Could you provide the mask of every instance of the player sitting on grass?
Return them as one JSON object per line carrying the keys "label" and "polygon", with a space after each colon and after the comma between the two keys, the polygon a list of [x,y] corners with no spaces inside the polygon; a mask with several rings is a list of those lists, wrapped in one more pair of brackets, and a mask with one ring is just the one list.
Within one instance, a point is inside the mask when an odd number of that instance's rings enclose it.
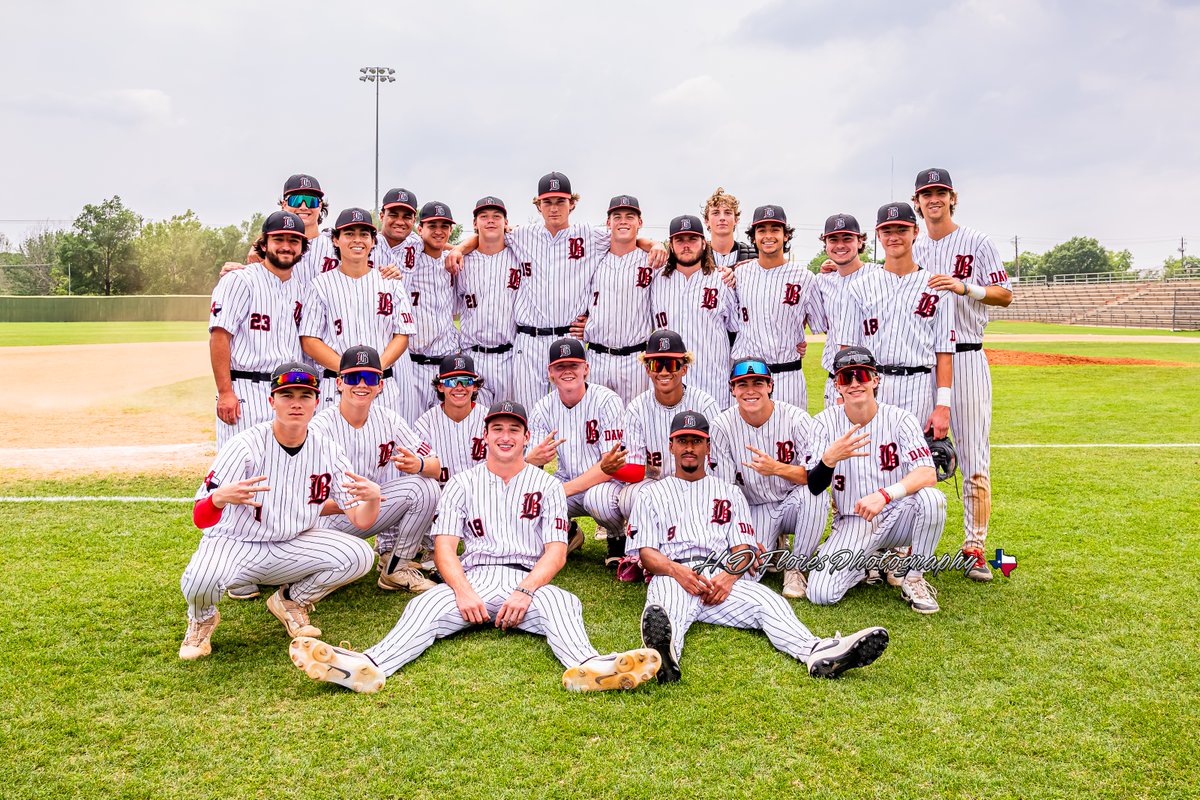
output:
{"label": "player sitting on grass", "polygon": [[487,457],[484,464],[454,476],[445,488],[433,529],[437,567],[446,582],[411,600],[393,629],[380,642],[361,653],[327,644],[309,636],[296,637],[289,650],[293,662],[313,679],[335,683],[362,693],[377,691],[389,676],[417,657],[437,640],[474,625],[490,622],[504,630],[513,628],[545,636],[556,657],[568,668],[561,679],[567,689],[578,691],[632,688],[655,675],[661,661],[655,650],[641,649],[601,656],[591,644],[584,627],[580,601],[575,595],[550,583],[566,562],[567,504],[561,482],[523,459],[530,438],[525,407],[511,400],[493,404],[486,418]]}
{"label": "player sitting on grass", "polygon": [[219,620],[216,602],[230,585],[264,584],[282,586],[267,602],[267,608],[284,624],[290,636],[320,636],[320,630],[309,622],[308,612],[316,601],[367,573],[373,561],[372,547],[360,538],[319,526],[322,507],[331,497],[359,529],[368,529],[379,515],[380,489],[373,481],[352,472],[349,460],[335,441],[308,429],[319,401],[318,378],[313,369],[294,361],[279,366],[272,374],[270,403],[276,419],[257,425],[227,441],[197,492],[193,516],[195,524],[205,532],[182,577],[180,586],[188,605],[188,629],[178,654],[185,660],[196,659],[211,653],[211,636]]}
{"label": "player sitting on grass", "polygon": [[744,576],[755,559],[756,539],[747,503],[738,488],[706,472],[709,453],[709,422],[700,412],[683,411],[671,422],[670,447],[675,466],[674,475],[648,485],[638,497],[628,526],[628,549],[639,553],[644,568],[652,574],[641,624],[644,645],[657,650],[663,660],[658,675],[660,683],[680,680],[679,659],[689,625],[697,621],[733,627],[763,630],[775,647],[807,665],[811,676],[834,678],[849,669],[870,664],[880,656],[888,644],[888,632],[882,627],[867,628],[845,637],[817,638],[800,622],[787,600],[766,586]]}
{"label": "player sitting on grass", "polygon": [[[939,610],[935,590],[924,580],[922,565],[932,559],[946,521],[946,496],[936,489],[936,469],[917,417],[903,409],[876,401],[876,391],[880,381],[874,356],[864,347],[841,348],[834,360],[835,381],[844,403],[827,408],[815,417],[815,433],[808,473],[808,489],[817,494],[832,486],[834,512],[831,533],[818,552],[818,558],[846,551],[866,557],[889,548],[912,546],[906,575],[901,568],[901,596],[917,613],[932,614]],[[863,568],[852,564],[839,569],[814,569],[809,573],[808,599],[815,604],[834,604],[867,576]]]}

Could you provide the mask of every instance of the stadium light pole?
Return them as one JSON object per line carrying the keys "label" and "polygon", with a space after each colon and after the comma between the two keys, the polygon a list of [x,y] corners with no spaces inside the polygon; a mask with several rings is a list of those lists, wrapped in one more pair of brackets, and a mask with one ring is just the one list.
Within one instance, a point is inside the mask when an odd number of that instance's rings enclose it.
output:
{"label": "stadium light pole", "polygon": [[380,199],[379,190],[379,88],[381,83],[388,83],[395,82],[395,69],[381,66],[361,67],[359,81],[375,83],[375,191],[374,195],[375,201],[375,212],[378,216]]}

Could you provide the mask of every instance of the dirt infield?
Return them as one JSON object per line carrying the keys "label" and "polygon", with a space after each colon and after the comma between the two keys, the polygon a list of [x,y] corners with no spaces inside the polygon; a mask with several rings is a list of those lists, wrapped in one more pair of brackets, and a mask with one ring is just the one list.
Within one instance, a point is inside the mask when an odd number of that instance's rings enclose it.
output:
{"label": "dirt infield", "polygon": [[1176,362],[1144,359],[1095,357],[1054,353],[1034,352],[1014,350],[999,350],[984,348],[989,364],[996,366],[1060,366],[1083,365],[1128,365],[1196,367],[1196,363]]}

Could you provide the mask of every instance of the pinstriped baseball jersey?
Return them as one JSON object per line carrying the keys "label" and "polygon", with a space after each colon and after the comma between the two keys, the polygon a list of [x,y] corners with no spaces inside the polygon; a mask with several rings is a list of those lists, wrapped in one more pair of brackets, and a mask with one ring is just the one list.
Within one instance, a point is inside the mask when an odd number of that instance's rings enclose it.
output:
{"label": "pinstriped baseball jersey", "polygon": [[298,453],[291,455],[274,439],[273,422],[263,422],[231,438],[221,449],[208,474],[197,490],[195,500],[201,500],[223,485],[262,475],[268,476],[261,484],[271,489],[257,494],[261,508],[244,505],[226,505],[219,521],[203,534],[245,541],[288,541],[319,524],[321,507],[331,497],[343,509],[357,505],[342,486],[347,480],[346,471],[353,469],[346,455],[335,441],[311,430]]}
{"label": "pinstriped baseball jersey", "polygon": [[[932,274],[947,274],[965,283],[983,286],[997,285],[1011,290],[1011,285],[1000,255],[992,240],[984,234],[971,228],[960,226],[946,236],[934,241],[927,235],[920,236],[913,245],[913,259]],[[970,297],[953,295],[955,314],[953,322],[956,343],[981,343],[988,320],[988,306]]]}
{"label": "pinstriped baseball jersey", "polygon": [[231,369],[269,373],[282,362],[303,360],[297,329],[302,321],[304,285],[294,276],[283,282],[261,263],[253,263],[243,269],[231,271],[221,278],[213,291],[208,330],[220,327],[232,334],[231,349]]}
{"label": "pinstriped baseball jersey", "polygon": [[756,260],[745,263],[737,269],[737,295],[741,312],[741,327],[732,349],[732,359],[759,358],[771,363],[785,363],[797,361],[801,357],[795,348],[805,340],[804,325],[814,275],[802,264],[791,262],[767,269]]}
{"label": "pinstriped baseball jersey", "polygon": [[520,564],[530,569],[542,555],[545,544],[556,541],[565,543],[568,526],[566,497],[561,483],[539,468],[526,464],[522,470],[507,482],[482,464],[472,469],[453,476],[445,487],[431,534],[455,536],[464,540],[464,551],[461,559],[464,569],[487,564]]}
{"label": "pinstriped baseball jersey", "polygon": [[386,239],[382,234],[378,234],[370,259],[373,267],[378,268],[390,264],[400,267],[411,266],[415,261],[416,254],[422,251],[424,246],[420,236],[413,231],[406,238],[393,247],[389,245]]}
{"label": "pinstriped baseball jersey", "polygon": [[453,476],[477,466],[486,458],[487,446],[483,436],[487,409],[481,405],[475,404],[470,413],[459,423],[445,415],[442,405],[438,404],[425,411],[414,423],[414,428],[419,437],[430,444],[442,464],[442,469],[439,481],[444,484]]}
{"label": "pinstriped baseball jersey", "polygon": [[775,401],[773,413],[764,424],[756,428],[745,421],[736,405],[723,412],[714,420],[711,431],[712,441],[710,458],[717,464],[716,473],[721,479],[739,486],[751,505],[781,502],[796,488],[796,484],[780,476],[764,476],[750,468],[742,466],[742,462],[749,462],[755,456],[746,446],[751,445],[783,463],[798,466],[808,466],[814,434],[812,418],[803,410],[782,401]]}
{"label": "pinstriped baseball jersey", "polygon": [[[881,488],[898,482],[917,466],[934,466],[928,446],[916,417],[901,408],[879,403],[877,413],[858,433],[868,433],[870,455],[844,459],[835,466],[831,486],[835,511],[842,515],[851,515],[857,501]],[[828,407],[813,418],[815,436],[808,465],[811,471],[831,443],[849,431],[853,424],[846,415],[844,405]]]}
{"label": "pinstriped baseball jersey", "polygon": [[732,267],[739,262],[739,250],[736,244],[728,254],[722,254],[710,248],[715,264],[720,267]]}
{"label": "pinstriped baseball jersey", "polygon": [[671,475],[644,488],[635,501],[628,525],[627,552],[633,552],[642,547],[655,547],[668,558],[677,561],[721,552],[740,544],[755,545],[756,541],[747,501],[738,488],[710,474],[696,481],[687,481]]}
{"label": "pinstriped baseball jersey", "polygon": [[340,265],[340,261],[335,254],[331,231],[327,229],[320,232],[317,236],[309,240],[309,248],[293,268],[296,275],[306,288],[319,274],[337,269]]}
{"label": "pinstriped baseball jersey", "polygon": [[412,335],[415,330],[413,309],[401,283],[383,278],[377,270],[372,269],[360,278],[351,277],[339,269],[320,274],[309,286],[305,302],[306,312],[300,326],[300,335],[319,338],[339,354],[355,345],[367,345],[382,353],[396,334]]}
{"label": "pinstriped baseball jersey", "polygon": [[422,439],[397,412],[376,403],[370,407],[366,421],[360,429],[352,427],[336,406],[325,409],[313,417],[309,429],[334,440],[344,451],[355,473],[381,484],[402,475],[391,460],[398,447],[403,447],[422,457],[437,456],[431,445]]}
{"label": "pinstriped baseball jersey", "polygon": [[951,297],[948,292],[931,290],[927,284],[930,273],[922,268],[903,276],[882,269],[878,269],[849,285],[847,294],[849,311],[840,321],[835,339],[841,346],[860,345],[871,350],[880,365],[919,367],[935,367],[937,352],[954,352]]}
{"label": "pinstriped baseball jersey", "polygon": [[574,224],[552,235],[541,222],[517,227],[505,235],[505,245],[512,248],[521,264],[521,281],[515,308],[516,324],[538,327],[559,327],[568,325],[588,309],[587,285],[599,261],[608,250],[610,241],[609,229],[588,224]]}
{"label": "pinstriped baseball jersey", "polygon": [[847,299],[848,287],[866,275],[879,269],[877,264],[865,263],[859,268],[845,277],[835,272],[819,274],[812,285],[809,320],[810,328],[815,332],[823,332],[828,334],[821,360],[823,369],[827,372],[832,372],[834,357],[841,343],[836,341],[839,320],[852,311]]}
{"label": "pinstriped baseball jersey", "polygon": [[616,393],[601,385],[588,384],[583,396],[575,406],[569,408],[562,403],[558,391],[553,391],[538,402],[531,414],[529,424],[532,442],[539,442],[554,430],[558,431],[557,437],[567,440],[557,448],[558,464],[554,477],[563,482],[576,478],[598,461],[602,455],[623,439],[625,415],[623,404]]}
{"label": "pinstriped baseball jersey", "polygon": [[521,265],[512,249],[506,247],[498,253],[489,255],[476,250],[464,257],[462,268],[454,278],[455,310],[460,316],[459,342],[463,349],[476,345],[492,347],[513,343],[516,333],[514,313],[516,299],[521,281]]}
{"label": "pinstriped baseball jersey", "polygon": [[629,253],[619,256],[609,252],[604,255],[592,276],[588,288],[589,317],[585,332],[585,340],[613,348],[626,347],[645,342],[652,330],[650,289],[655,271],[647,264],[647,253],[636,248]]}
{"label": "pinstriped baseball jersey", "polygon": [[433,357],[441,357],[458,351],[458,330],[453,320],[454,294],[451,274],[444,268],[445,251],[436,259],[426,254],[423,249],[416,253],[413,266],[402,266],[404,286],[408,290],[415,319],[416,330],[409,342],[410,351]]}
{"label": "pinstriped baseball jersey", "polygon": [[708,419],[715,419],[722,410],[708,393],[692,386],[685,385],[682,398],[677,405],[666,407],[658,402],[652,389],[644,392],[631,402],[626,412],[625,429],[625,445],[627,449],[627,463],[661,467],[663,476],[673,475],[675,471],[674,459],[668,448],[671,420],[677,414],[686,410],[698,411]]}
{"label": "pinstriped baseball jersey", "polygon": [[651,286],[651,307],[654,327],[677,331],[697,358],[690,368],[687,380],[714,397],[727,397],[730,360],[730,345],[728,333],[740,330],[740,311],[735,291],[724,283],[716,270],[706,276],[701,269],[688,277],[677,271],[669,275],[662,272],[657,274]]}

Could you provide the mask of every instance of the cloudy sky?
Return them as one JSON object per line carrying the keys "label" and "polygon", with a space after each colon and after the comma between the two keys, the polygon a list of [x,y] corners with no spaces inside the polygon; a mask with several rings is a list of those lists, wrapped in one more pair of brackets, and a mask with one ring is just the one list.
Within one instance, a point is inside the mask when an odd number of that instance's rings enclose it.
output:
{"label": "cloudy sky", "polygon": [[149,220],[194,209],[206,224],[228,224],[271,208],[288,173],[307,172],[319,177],[335,208],[374,205],[374,87],[357,80],[361,65],[395,67],[399,81],[381,88],[380,188],[404,185],[424,200],[443,199],[462,219],[478,196],[494,193],[507,201],[513,221],[526,220],[538,175],[559,169],[583,195],[581,215],[599,222],[609,196],[629,192],[640,197],[648,226],[663,226],[675,214],[697,211],[714,186],[723,185],[747,206],[779,202],[799,229],[798,252],[816,251],[815,230],[828,213],[849,212],[870,220],[879,204],[909,197],[915,172],[930,165],[949,169],[960,192],[959,222],[990,232],[1006,254],[1019,234],[1022,249],[1040,252],[1073,235],[1094,235],[1111,249],[1131,248],[1140,267],[1158,265],[1187,236],[1191,253],[1200,253],[1199,181],[1200,0],[1036,1],[743,0],[739,2],[473,2],[336,4],[309,2],[46,2],[7,7],[0,58],[0,231],[16,241],[40,219],[68,225],[84,205],[116,194]]}

